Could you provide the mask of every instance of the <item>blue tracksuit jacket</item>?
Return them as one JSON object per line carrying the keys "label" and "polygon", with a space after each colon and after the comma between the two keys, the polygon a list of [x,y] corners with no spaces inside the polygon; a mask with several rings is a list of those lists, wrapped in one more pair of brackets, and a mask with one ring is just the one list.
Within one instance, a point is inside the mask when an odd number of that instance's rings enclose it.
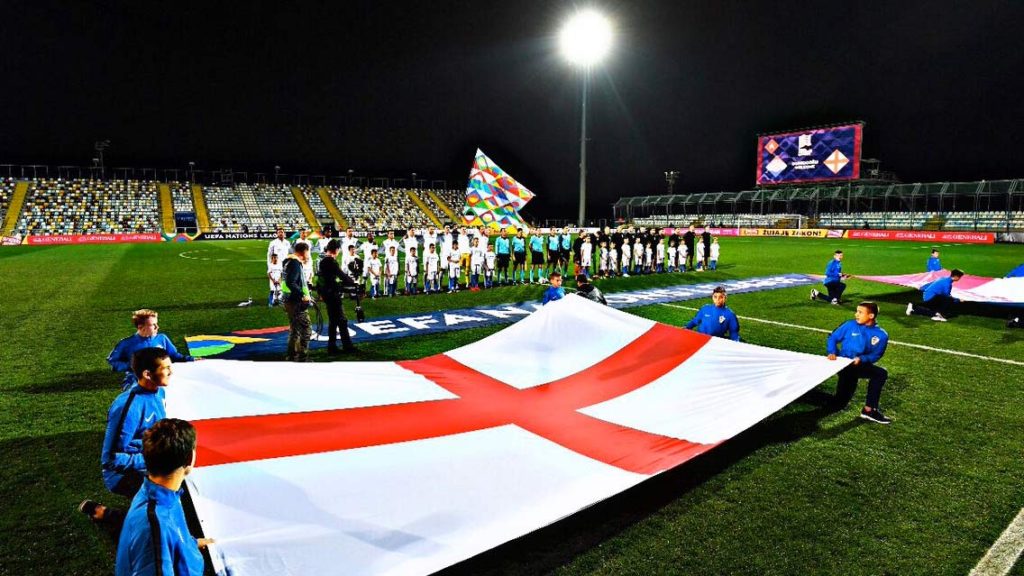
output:
{"label": "blue tracksuit jacket", "polygon": [[851,359],[859,357],[862,362],[875,363],[881,359],[885,352],[888,341],[888,333],[876,324],[872,326],[861,325],[852,319],[843,323],[830,334],[827,341],[827,349],[828,353]]}
{"label": "blue tracksuit jacket", "polygon": [[[172,491],[147,479],[133,500],[127,514],[118,545],[115,568],[115,576],[148,576],[157,574],[157,556],[164,576],[203,576],[204,561],[196,540],[188,530],[180,498],[181,491]],[[158,539],[153,537],[154,531],[158,532]]]}
{"label": "blue tracksuit jacket", "polygon": [[727,332],[733,341],[740,341],[738,319],[732,310],[727,307],[719,308],[713,304],[706,304],[700,308],[694,317],[685,327],[689,329],[696,327],[698,332],[717,337],[725,337]]}
{"label": "blue tracksuit jacket", "polygon": [[108,412],[107,425],[101,452],[101,465],[104,484],[112,491],[128,470],[144,471],[145,467],[142,452],[142,436],[145,431],[158,421],[166,417],[164,388],[158,388],[155,392],[147,390],[136,384],[132,388],[116,397]]}
{"label": "blue tracksuit jacket", "polygon": [[171,340],[164,333],[159,333],[154,337],[144,338],[137,333],[120,340],[108,356],[107,361],[114,372],[123,372],[125,376],[122,386],[122,390],[126,390],[136,383],[137,379],[131,369],[131,362],[132,356],[136,351],[146,348],[154,347],[166,350],[171,358],[172,362],[193,361],[193,357],[179,353]]}
{"label": "blue tracksuit jacket", "polygon": [[921,287],[924,294],[923,297],[924,302],[928,302],[937,296],[951,296],[953,282],[951,277],[944,277],[936,280]]}

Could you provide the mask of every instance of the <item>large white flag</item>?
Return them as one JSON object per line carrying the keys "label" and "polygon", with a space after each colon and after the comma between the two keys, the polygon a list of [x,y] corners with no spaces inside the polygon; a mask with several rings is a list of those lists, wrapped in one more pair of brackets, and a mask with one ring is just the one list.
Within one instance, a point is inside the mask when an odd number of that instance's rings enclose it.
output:
{"label": "large white flag", "polygon": [[168,415],[194,421],[199,435],[197,467],[187,480],[205,535],[218,539],[211,551],[217,573],[230,575],[429,574],[554,522],[701,454],[772,414],[842,368],[847,361],[771,349],[714,338],[646,320],[572,295],[485,339],[444,354],[413,361],[304,364],[215,360],[179,365],[167,395]]}

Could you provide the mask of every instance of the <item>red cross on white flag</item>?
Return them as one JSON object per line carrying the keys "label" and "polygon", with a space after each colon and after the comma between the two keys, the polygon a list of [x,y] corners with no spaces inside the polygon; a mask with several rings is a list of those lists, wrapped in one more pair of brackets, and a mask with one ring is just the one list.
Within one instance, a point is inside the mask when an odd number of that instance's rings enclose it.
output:
{"label": "red cross on white flag", "polygon": [[168,414],[194,421],[199,437],[197,467],[187,480],[204,532],[218,541],[211,551],[218,572],[253,574],[429,574],[556,521],[694,457],[755,424],[841,369],[846,363],[714,338],[659,324],[570,295],[487,338],[445,354],[407,362],[347,362],[316,364],[262,363],[214,360],[180,366],[168,391]]}

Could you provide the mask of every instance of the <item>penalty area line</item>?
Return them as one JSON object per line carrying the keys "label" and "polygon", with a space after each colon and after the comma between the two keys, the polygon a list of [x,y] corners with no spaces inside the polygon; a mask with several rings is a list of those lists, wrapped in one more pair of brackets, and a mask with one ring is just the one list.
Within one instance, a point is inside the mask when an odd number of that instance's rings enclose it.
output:
{"label": "penalty area line", "polygon": [[1024,550],[1024,509],[1021,510],[971,572],[968,576],[1004,576],[1010,572]]}
{"label": "penalty area line", "polygon": [[[907,347],[934,352],[995,362],[1018,366],[1024,366],[1024,362],[1001,358],[987,356],[954,350],[939,348],[919,344],[890,340],[888,345],[894,345]],[[829,334],[833,331],[824,329],[745,316],[736,316],[740,319],[755,322],[784,327]],[[699,309],[691,307],[667,303],[663,303],[662,305],[675,308],[695,311]]]}

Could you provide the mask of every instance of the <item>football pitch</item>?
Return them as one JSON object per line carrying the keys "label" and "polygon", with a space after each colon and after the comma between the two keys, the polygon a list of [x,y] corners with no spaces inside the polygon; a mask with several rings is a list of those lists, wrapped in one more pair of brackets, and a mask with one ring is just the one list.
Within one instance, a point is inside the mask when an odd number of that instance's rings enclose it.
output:
{"label": "football pitch", "polygon": [[[968,574],[1024,505],[1024,330],[1006,329],[1007,308],[963,303],[947,324],[903,315],[907,302],[920,298],[915,290],[851,279],[841,307],[809,301],[807,286],[732,295],[727,303],[740,317],[743,340],[757,345],[824,355],[825,332],[853,317],[854,303],[867,299],[880,303],[879,324],[889,332],[891,344],[881,363],[890,373],[880,405],[893,424],[881,427],[856,418],[866,393],[863,380],[850,408],[829,413],[811,401],[798,401],[707,454],[558,523],[449,569],[450,574],[922,574]],[[0,249],[0,440],[5,470],[0,477],[0,574],[111,574],[116,543],[74,508],[84,497],[126,506],[126,501],[105,492],[98,463],[107,407],[120,390],[120,379],[104,361],[116,341],[132,333],[131,311],[145,307],[160,312],[160,328],[184,351],[186,336],[285,325],[284,311],[266,308],[265,241],[236,241],[95,246],[14,247]],[[818,239],[723,239],[719,271],[609,279],[596,282],[605,293],[787,273],[821,274],[835,249],[845,251],[844,273],[871,275],[922,273],[931,245]],[[479,292],[379,299],[363,303],[369,318],[540,299],[542,286],[514,286]],[[425,357],[475,341],[503,325],[358,344],[359,352],[338,361],[397,360]],[[976,275],[999,277],[1024,261],[1024,247],[1011,245],[941,245],[943,265]],[[630,308],[627,312],[677,326],[687,322],[704,300]],[[322,348],[311,353],[314,362],[330,361]],[[1010,573],[1024,576],[1024,561],[1018,561]],[[819,388],[830,393],[836,383],[833,377]],[[236,306],[251,297],[251,307]]]}

